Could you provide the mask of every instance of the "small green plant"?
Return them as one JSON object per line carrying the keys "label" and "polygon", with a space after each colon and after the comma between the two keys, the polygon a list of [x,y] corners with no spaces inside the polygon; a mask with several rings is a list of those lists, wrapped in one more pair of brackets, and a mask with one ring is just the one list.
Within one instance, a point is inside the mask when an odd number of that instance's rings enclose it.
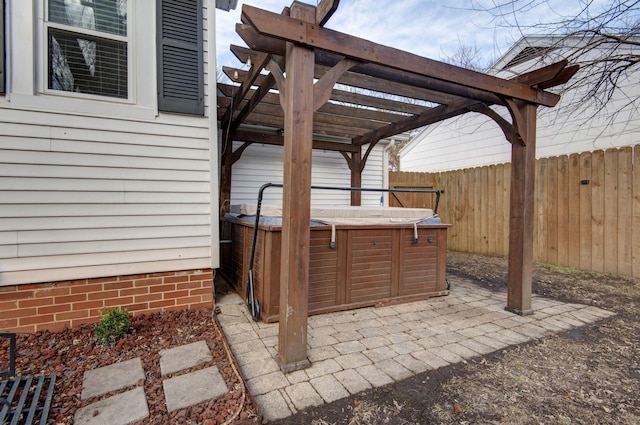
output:
{"label": "small green plant", "polygon": [[129,332],[130,324],[129,314],[126,308],[114,307],[106,313],[100,313],[101,318],[100,322],[94,326],[94,331],[97,339],[100,343],[109,344],[114,342]]}

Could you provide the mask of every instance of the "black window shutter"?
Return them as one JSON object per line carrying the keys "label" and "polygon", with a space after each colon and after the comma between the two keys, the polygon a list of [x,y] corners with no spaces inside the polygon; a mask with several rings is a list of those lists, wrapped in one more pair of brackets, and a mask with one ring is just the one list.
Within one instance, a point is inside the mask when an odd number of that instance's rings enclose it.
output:
{"label": "black window shutter", "polygon": [[4,28],[4,0],[0,0],[0,93],[5,93],[5,49]]}
{"label": "black window shutter", "polygon": [[158,42],[158,107],[161,111],[200,115],[204,115],[204,83],[203,46],[203,23],[202,0],[157,0]]}

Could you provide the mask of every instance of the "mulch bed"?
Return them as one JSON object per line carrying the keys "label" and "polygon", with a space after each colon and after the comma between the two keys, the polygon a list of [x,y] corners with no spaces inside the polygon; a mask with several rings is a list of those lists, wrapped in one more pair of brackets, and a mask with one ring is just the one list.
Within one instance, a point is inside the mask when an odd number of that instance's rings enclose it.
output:
{"label": "mulch bed", "polygon": [[[126,388],[87,400],[81,400],[83,372],[140,356],[146,376],[143,384],[150,413],[148,418],[135,424],[203,424],[208,425],[228,423],[260,423],[261,419],[255,402],[250,395],[234,361],[211,309],[165,312],[131,317],[131,333],[109,346],[102,345],[96,342],[93,326],[87,325],[61,331],[42,331],[32,335],[23,334],[18,337],[16,368],[19,375],[57,374],[55,393],[49,416],[56,424],[72,424],[76,410],[98,400],[132,389]],[[229,388],[229,393],[219,399],[205,402],[169,413],[166,406],[162,383],[163,379],[204,368],[216,365]],[[159,351],[202,340],[206,341],[211,351],[212,360],[183,371],[163,377],[160,373]],[[7,340],[0,340],[0,370],[8,369],[9,345]]]}

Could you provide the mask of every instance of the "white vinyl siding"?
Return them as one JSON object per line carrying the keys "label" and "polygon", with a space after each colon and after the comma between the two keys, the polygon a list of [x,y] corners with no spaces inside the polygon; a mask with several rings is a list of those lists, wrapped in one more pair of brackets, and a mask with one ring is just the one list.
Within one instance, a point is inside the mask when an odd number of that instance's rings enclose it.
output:
{"label": "white vinyl siding", "polygon": [[[371,152],[368,158],[366,166],[362,174],[362,186],[365,188],[384,188],[388,187],[388,182],[384,175],[389,173],[386,167],[388,166],[388,162],[383,161],[384,149],[384,145],[380,144]],[[381,203],[381,196],[384,198],[386,194],[383,192],[362,192],[362,206],[379,206]]]}
{"label": "white vinyl siding", "polygon": [[[259,189],[264,184],[269,182],[282,184],[283,175],[283,147],[254,144],[245,150],[240,159],[233,165],[232,176],[231,204],[256,203]],[[343,156],[338,152],[314,150],[312,162],[312,184],[318,186],[349,187],[351,183],[351,173]],[[384,146],[381,142],[375,147],[368,160],[362,176],[363,187],[380,188],[384,185],[383,154]],[[312,190],[312,206],[345,206],[350,205],[350,193],[346,191],[320,190]],[[279,187],[265,190],[263,203],[267,205],[282,205],[282,191]],[[362,206],[375,206],[380,204],[380,194],[365,192],[362,196]],[[235,143],[234,148],[239,147],[241,143]]]}
{"label": "white vinyl siding", "polygon": [[[146,52],[137,50],[133,104],[38,93],[38,87],[33,77],[38,61],[32,62],[33,68],[22,68],[38,32],[28,15],[37,13],[36,3],[19,1],[11,4],[13,40],[20,40],[16,46],[8,46],[8,70],[13,70],[5,99],[0,98],[0,140],[0,286],[20,284],[171,271],[215,268],[219,267],[218,248],[218,190],[217,149],[216,118],[165,113],[157,114],[155,80],[155,33],[149,24],[135,26],[135,43],[145,42]],[[214,9],[204,9],[204,37],[206,46],[215,46]],[[205,53],[205,89],[215,89],[215,82],[209,81],[215,70],[215,52]],[[144,0],[135,2],[138,17],[152,17],[155,2]],[[215,111],[215,97],[205,94],[205,99]],[[19,38],[31,32],[31,38]]]}
{"label": "white vinyl siding", "polygon": [[0,139],[0,285],[136,273],[212,267],[212,220],[210,184],[209,133],[208,128],[90,118],[92,130],[74,127],[83,118],[47,113],[28,114],[22,111],[3,110],[0,119],[6,131]]}
{"label": "white vinyl siding", "polygon": [[502,163],[509,162],[511,149],[510,145],[501,131],[493,121],[482,115],[474,113],[469,113],[464,116],[445,121],[432,126],[419,134],[400,152],[400,171],[427,171],[431,172],[474,167],[481,163]]}

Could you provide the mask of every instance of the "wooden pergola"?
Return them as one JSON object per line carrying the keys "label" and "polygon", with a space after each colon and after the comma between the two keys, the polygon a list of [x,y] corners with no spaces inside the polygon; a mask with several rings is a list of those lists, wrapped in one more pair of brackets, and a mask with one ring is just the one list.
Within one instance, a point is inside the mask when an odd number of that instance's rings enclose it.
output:
{"label": "wooden pergola", "polygon": [[[440,62],[325,28],[325,24],[337,8],[339,0],[322,0],[317,7],[295,2],[279,15],[244,4],[236,31],[250,48],[230,46],[239,60],[250,65],[247,70],[224,68],[225,73],[239,85],[219,84],[218,111],[224,142],[220,197],[221,214],[229,208],[232,166],[251,143],[284,145],[284,161],[279,334],[279,363],[285,372],[309,366],[306,355],[307,337],[310,199],[312,148],[341,152],[351,171],[351,187],[360,187],[362,171],[373,148],[381,139],[470,112],[485,114],[499,125],[512,147],[509,261],[507,310],[523,315],[531,313],[531,286],[533,258],[534,173],[536,137],[536,115],[538,106],[555,107],[561,96],[544,90],[568,81],[578,69],[562,61],[507,80]],[[510,122],[494,111],[493,105],[506,106],[511,118]],[[351,205],[360,205],[360,192],[351,192]],[[234,151],[232,141],[244,142]],[[365,90],[348,90],[349,86]]]}

